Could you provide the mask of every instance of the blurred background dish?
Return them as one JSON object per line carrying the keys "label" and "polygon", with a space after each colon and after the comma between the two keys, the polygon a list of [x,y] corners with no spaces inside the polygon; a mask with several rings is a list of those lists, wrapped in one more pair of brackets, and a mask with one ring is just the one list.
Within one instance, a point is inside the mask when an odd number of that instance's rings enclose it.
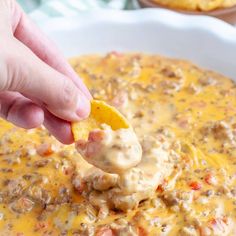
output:
{"label": "blurred background dish", "polygon": [[216,0],[210,1],[202,0],[198,1],[190,0],[139,0],[139,3],[141,7],[152,7],[165,8],[177,11],[177,12],[194,15],[206,15],[216,17],[225,21],[231,24],[236,24],[236,0]]}
{"label": "blurred background dish", "polygon": [[236,0],[146,0],[146,2],[150,2],[154,4],[159,4],[163,6],[169,7],[174,9],[178,9],[196,11],[201,11],[206,12],[218,9],[225,8],[234,7],[232,6],[236,5]]}
{"label": "blurred background dish", "polygon": [[141,7],[153,7],[166,8],[170,9],[187,14],[208,15],[216,17],[232,24],[236,24],[236,0],[108,0],[91,0],[87,1],[81,0],[72,1],[68,0],[18,0],[18,1],[26,12],[30,13],[31,11],[37,12],[39,18],[44,19],[48,17],[71,16],[78,15],[80,10],[109,9],[118,9],[122,10],[133,9],[138,9]]}

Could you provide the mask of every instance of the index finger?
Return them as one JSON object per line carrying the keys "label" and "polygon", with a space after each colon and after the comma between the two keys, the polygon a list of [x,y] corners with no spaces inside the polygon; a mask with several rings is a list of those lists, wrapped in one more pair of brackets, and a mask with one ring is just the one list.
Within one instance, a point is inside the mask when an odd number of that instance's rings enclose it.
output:
{"label": "index finger", "polygon": [[20,7],[16,2],[16,4],[13,15],[13,26],[12,24],[14,36],[23,43],[29,48],[43,61],[56,70],[72,79],[77,86],[85,95],[88,99],[92,99],[89,91],[86,87],[82,81],[74,71],[70,65],[67,61],[62,55],[58,49],[41,31],[27,16]]}

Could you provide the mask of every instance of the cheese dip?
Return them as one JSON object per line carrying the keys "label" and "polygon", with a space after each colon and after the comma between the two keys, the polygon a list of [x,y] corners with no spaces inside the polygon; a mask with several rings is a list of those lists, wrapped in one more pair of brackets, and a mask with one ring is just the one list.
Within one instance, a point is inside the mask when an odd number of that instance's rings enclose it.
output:
{"label": "cheese dip", "polygon": [[[189,62],[177,59],[171,59],[156,55],[134,54],[124,54],[113,52],[106,55],[90,55],[72,59],[71,64],[90,89],[94,99],[102,100],[116,107],[128,120],[134,130],[119,130],[116,134],[106,125],[91,133],[89,141],[76,144],[82,154],[87,156],[85,161],[73,145],[65,146],[56,141],[44,127],[31,130],[20,129],[0,119],[0,235],[19,236],[109,236],[206,236],[210,235],[229,236],[236,236],[236,87],[233,81],[217,73],[201,69]],[[91,143],[98,138],[99,147],[98,151]],[[92,156],[88,147],[92,145]],[[113,158],[107,155],[111,150]]]}

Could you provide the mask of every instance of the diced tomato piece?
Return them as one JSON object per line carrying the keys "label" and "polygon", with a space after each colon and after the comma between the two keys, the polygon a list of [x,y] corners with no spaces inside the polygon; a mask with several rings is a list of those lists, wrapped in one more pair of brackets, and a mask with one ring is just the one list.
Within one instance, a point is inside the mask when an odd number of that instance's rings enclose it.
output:
{"label": "diced tomato piece", "polygon": [[227,226],[229,224],[229,220],[228,217],[224,216],[223,218],[222,216],[222,220]]}
{"label": "diced tomato piece", "polygon": [[124,55],[122,53],[115,51],[113,51],[108,54],[118,57],[122,57]]}
{"label": "diced tomato piece", "polygon": [[142,227],[138,227],[138,236],[148,236],[148,234],[146,230]]}
{"label": "diced tomato piece", "polygon": [[73,179],[73,184],[76,191],[80,194],[82,194],[86,186],[86,184],[84,180],[81,178],[83,177],[77,176]]}
{"label": "diced tomato piece", "polygon": [[210,221],[211,225],[228,224],[228,218],[227,217],[224,217],[220,218],[214,218],[211,220]]}
{"label": "diced tomato piece", "polygon": [[118,108],[121,107],[127,103],[128,99],[128,94],[125,92],[121,92],[119,93],[114,97],[112,101],[112,105]]}
{"label": "diced tomato piece", "polygon": [[89,158],[92,157],[93,157],[100,152],[101,148],[101,144],[100,143],[92,142],[93,143],[89,143],[87,147],[87,149],[85,155],[85,156]]}
{"label": "diced tomato piece", "polygon": [[37,222],[35,226],[35,230],[38,231],[38,230],[47,229],[48,227],[48,223],[46,222],[41,221],[43,222]]}
{"label": "diced tomato piece", "polygon": [[164,188],[162,184],[161,184],[159,185],[158,185],[156,190],[157,192],[161,192],[161,194],[164,190]]}
{"label": "diced tomato piece", "polygon": [[206,236],[210,235],[212,231],[209,227],[205,226],[200,226],[202,227],[198,226],[200,227],[198,228],[200,236]]}
{"label": "diced tomato piece", "polygon": [[68,168],[64,168],[63,171],[65,175],[72,175],[74,172],[74,168],[72,167],[66,167]]}
{"label": "diced tomato piece", "polygon": [[100,151],[101,147],[101,142],[105,135],[105,132],[101,130],[95,130],[91,132],[90,131],[88,141],[82,140],[78,140],[75,145],[77,150],[81,155],[89,158],[94,156]]}
{"label": "diced tomato piece", "polygon": [[216,225],[217,223],[217,221],[214,217],[210,222],[211,225]]}
{"label": "diced tomato piece", "polygon": [[210,185],[216,185],[217,183],[217,179],[214,177],[216,176],[214,176],[210,173],[208,173],[204,178],[205,182]]}
{"label": "diced tomato piece", "polygon": [[201,185],[199,182],[195,181],[194,181],[189,184],[189,185],[192,190],[200,190],[202,186]]}
{"label": "diced tomato piece", "polygon": [[181,118],[183,119],[179,119],[177,122],[179,126],[180,127],[185,129],[186,128],[189,126],[189,119],[187,118]]}
{"label": "diced tomato piece", "polygon": [[228,222],[228,218],[224,216],[225,217],[219,218],[212,218],[212,219],[208,221],[207,225],[199,227],[199,232],[200,236],[215,235],[215,234],[219,235],[223,235],[224,234],[226,229],[227,229]]}
{"label": "diced tomato piece", "polygon": [[87,141],[83,140],[78,140],[75,144],[75,146],[78,151],[82,151],[86,149],[87,145]]}
{"label": "diced tomato piece", "polygon": [[114,236],[114,234],[112,230],[111,229],[106,227],[104,227],[100,228],[96,233],[95,236]]}
{"label": "diced tomato piece", "polygon": [[37,148],[37,152],[40,156],[45,157],[50,155],[54,153],[54,151],[52,149],[52,145],[48,143],[46,143],[39,145]]}
{"label": "diced tomato piece", "polygon": [[168,183],[168,181],[164,179],[162,184],[158,185],[156,191],[161,192],[163,192],[165,189]]}
{"label": "diced tomato piece", "polygon": [[102,130],[93,130],[95,131],[91,131],[89,134],[88,141],[97,142],[98,142],[103,140],[105,136],[105,132]]}
{"label": "diced tomato piece", "polygon": [[210,227],[216,232],[224,232],[226,227],[227,227],[228,221],[229,220],[225,217],[221,218],[214,218],[211,220],[210,221]]}

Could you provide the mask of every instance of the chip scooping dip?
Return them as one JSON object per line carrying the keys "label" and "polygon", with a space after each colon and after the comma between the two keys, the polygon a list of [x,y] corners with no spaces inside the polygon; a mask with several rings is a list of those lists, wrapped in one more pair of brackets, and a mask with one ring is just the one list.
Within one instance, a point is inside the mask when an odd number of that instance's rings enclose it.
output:
{"label": "chip scooping dip", "polygon": [[121,173],[137,165],[141,161],[142,155],[142,149],[138,139],[132,127],[131,127],[126,119],[118,110],[102,101],[92,100],[91,105],[91,113],[87,120],[72,124],[72,130],[76,144],[76,149],[87,162],[108,173]]}
{"label": "chip scooping dip", "polygon": [[74,137],[75,141],[79,140],[80,139],[87,139],[88,137],[89,132],[94,129],[99,127],[100,125],[104,123],[109,125],[113,130],[116,130],[122,128],[128,128],[131,126],[130,125],[126,119],[118,110],[113,107],[102,101],[96,100],[92,100],[91,103],[91,112],[89,117],[85,120],[78,122],[72,124],[72,130]]}

